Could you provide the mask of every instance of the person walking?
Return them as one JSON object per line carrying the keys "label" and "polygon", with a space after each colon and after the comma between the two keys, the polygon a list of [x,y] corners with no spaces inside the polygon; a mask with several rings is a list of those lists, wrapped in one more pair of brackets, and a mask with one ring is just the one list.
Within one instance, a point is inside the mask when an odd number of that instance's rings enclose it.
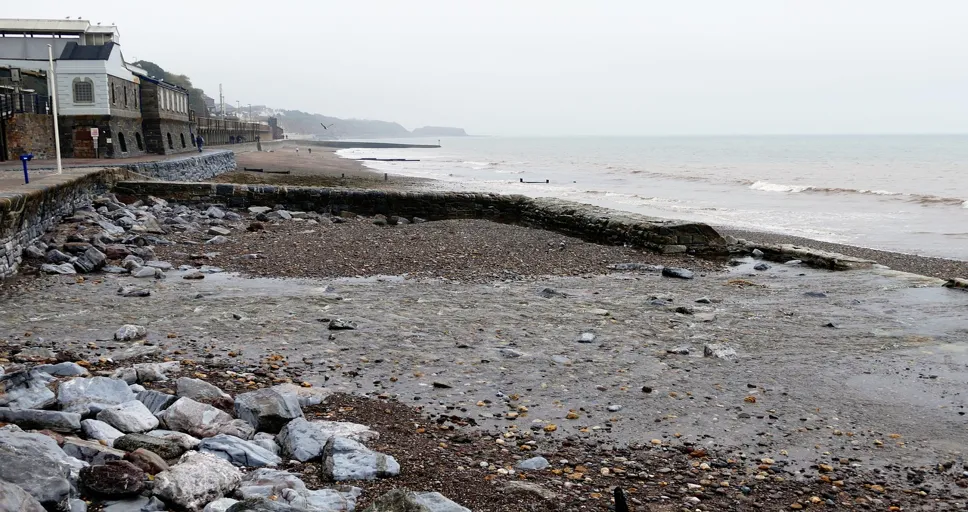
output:
{"label": "person walking", "polygon": [[203,146],[205,142],[204,138],[199,133],[196,138],[197,146],[199,154],[203,151]]}

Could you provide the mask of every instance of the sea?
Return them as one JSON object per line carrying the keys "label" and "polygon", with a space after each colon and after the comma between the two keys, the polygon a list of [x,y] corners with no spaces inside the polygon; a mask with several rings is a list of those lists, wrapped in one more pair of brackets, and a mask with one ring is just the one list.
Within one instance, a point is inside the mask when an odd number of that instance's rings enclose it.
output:
{"label": "sea", "polygon": [[[342,158],[408,159],[404,162],[363,161],[364,166],[384,173],[436,179],[430,186],[444,190],[497,192],[560,198],[653,216],[705,222],[715,226],[769,232],[910,254],[968,260],[968,135],[842,136],[619,137],[551,138],[469,137],[440,139],[441,148],[373,149],[347,149],[337,152]],[[408,139],[389,142],[437,144],[437,139]]]}

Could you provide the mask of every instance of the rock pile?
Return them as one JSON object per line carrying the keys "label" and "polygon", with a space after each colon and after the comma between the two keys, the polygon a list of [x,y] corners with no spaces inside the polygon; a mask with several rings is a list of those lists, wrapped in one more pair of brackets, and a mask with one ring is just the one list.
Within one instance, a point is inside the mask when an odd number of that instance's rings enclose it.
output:
{"label": "rock pile", "polygon": [[[398,476],[401,467],[392,456],[371,450],[364,443],[378,439],[378,433],[361,424],[305,419],[300,402],[305,400],[292,384],[246,392],[233,398],[208,382],[183,376],[176,381],[176,396],[145,388],[140,384],[163,380],[172,363],[143,363],[115,371],[111,377],[71,376],[76,370],[64,364],[38,366],[0,375],[0,422],[0,460],[0,506],[13,510],[86,510],[86,501],[103,504],[105,510],[164,510],[169,507],[181,510],[213,512],[299,511],[316,512],[353,511],[363,489],[342,483]],[[464,511],[468,510],[437,494],[396,491],[373,510]],[[309,489],[299,475],[277,468],[290,460],[319,462],[322,477],[334,483],[334,488]]]}

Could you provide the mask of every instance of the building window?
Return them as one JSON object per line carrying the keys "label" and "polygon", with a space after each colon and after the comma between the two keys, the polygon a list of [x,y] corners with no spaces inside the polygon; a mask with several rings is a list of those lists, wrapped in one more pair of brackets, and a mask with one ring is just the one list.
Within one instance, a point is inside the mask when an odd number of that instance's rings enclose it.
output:
{"label": "building window", "polygon": [[186,148],[187,147],[186,142],[186,140],[183,133],[181,133],[180,136],[181,147],[184,148]]}
{"label": "building window", "polygon": [[118,140],[121,152],[123,153],[127,153],[127,149],[125,137],[124,137],[123,133],[119,132],[118,135]]}
{"label": "building window", "polygon": [[141,134],[136,132],[135,134],[136,142],[137,147],[139,151],[143,151],[144,147],[142,138]]}
{"label": "building window", "polygon": [[174,149],[173,140],[171,135],[169,131],[167,134],[167,140],[169,148],[170,149]]}
{"label": "building window", "polygon": [[116,104],[116,84],[112,83],[111,86],[111,103],[112,105]]}
{"label": "building window", "polygon": [[124,106],[127,107],[128,105],[128,88],[126,86],[123,88],[123,92]]}
{"label": "building window", "polygon": [[88,78],[76,78],[73,82],[73,99],[74,103],[94,103],[93,84],[92,80]]}

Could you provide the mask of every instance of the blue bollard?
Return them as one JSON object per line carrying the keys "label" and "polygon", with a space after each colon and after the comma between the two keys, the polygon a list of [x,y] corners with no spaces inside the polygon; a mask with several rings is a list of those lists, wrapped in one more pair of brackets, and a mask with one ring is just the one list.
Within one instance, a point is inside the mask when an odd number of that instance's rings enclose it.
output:
{"label": "blue bollard", "polygon": [[23,154],[20,156],[23,166],[23,170],[24,174],[25,184],[29,184],[28,165],[28,161],[32,160],[34,156],[31,152],[27,154]]}

